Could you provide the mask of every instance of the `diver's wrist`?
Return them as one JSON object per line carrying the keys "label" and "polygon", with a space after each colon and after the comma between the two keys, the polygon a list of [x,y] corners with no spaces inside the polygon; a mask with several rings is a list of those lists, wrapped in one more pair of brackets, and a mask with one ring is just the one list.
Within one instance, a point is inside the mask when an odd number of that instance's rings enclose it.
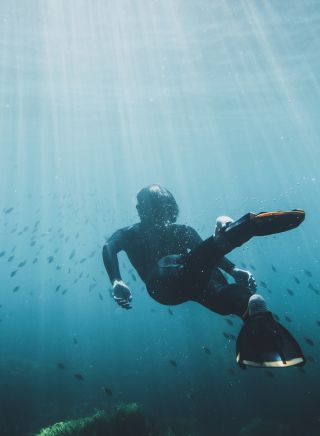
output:
{"label": "diver's wrist", "polygon": [[122,279],[115,279],[112,283],[113,288],[118,285],[125,285],[125,284]]}

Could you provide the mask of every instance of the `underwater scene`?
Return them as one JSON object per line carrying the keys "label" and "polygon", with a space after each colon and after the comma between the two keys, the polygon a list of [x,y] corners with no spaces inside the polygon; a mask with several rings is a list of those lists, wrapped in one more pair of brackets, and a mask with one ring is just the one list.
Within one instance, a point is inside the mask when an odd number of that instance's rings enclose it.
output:
{"label": "underwater scene", "polygon": [[320,102],[320,0],[27,0],[1,0],[0,7],[0,357],[0,436],[320,436]]}

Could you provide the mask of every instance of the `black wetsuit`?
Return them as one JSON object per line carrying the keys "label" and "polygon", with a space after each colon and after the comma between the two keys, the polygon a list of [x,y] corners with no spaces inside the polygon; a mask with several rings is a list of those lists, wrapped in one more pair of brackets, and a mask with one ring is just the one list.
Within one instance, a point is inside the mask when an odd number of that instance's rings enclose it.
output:
{"label": "black wetsuit", "polygon": [[234,264],[225,258],[219,251],[212,236],[204,241],[192,227],[174,224],[162,227],[148,227],[139,223],[134,225],[120,229],[111,236],[104,247],[104,262],[111,281],[121,278],[116,254],[121,251],[125,251],[130,261],[144,282],[151,297],[162,304],[174,305],[189,301],[195,301],[215,312],[222,314],[235,314],[241,317],[246,311],[248,300],[252,294],[247,288],[234,284],[229,284],[219,268],[231,273]]}

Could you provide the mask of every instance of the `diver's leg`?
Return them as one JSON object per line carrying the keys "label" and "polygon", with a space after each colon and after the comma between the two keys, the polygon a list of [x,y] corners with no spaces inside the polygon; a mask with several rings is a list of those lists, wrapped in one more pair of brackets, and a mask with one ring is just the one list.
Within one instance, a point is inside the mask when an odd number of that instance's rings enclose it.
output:
{"label": "diver's leg", "polygon": [[264,236],[287,231],[297,227],[301,224],[305,217],[305,212],[302,210],[293,210],[285,212],[284,211],[274,212],[264,212],[256,214],[252,213],[248,213],[238,220],[223,227],[217,236],[220,248],[224,247],[225,250],[231,250],[235,247],[240,246],[249,240],[254,236]]}
{"label": "diver's leg", "polygon": [[248,288],[234,284],[225,285],[218,288],[214,282],[209,281],[205,289],[193,293],[192,300],[197,302],[216,313],[223,315],[228,315],[233,314],[238,316],[243,319],[246,319],[248,311],[248,302],[253,293]]}
{"label": "diver's leg", "polygon": [[201,288],[208,282],[212,269],[222,257],[231,251],[236,247],[240,246],[249,240],[254,236],[263,236],[286,231],[297,227],[304,219],[305,215],[302,210],[295,210],[287,212],[265,212],[257,214],[249,213],[245,215],[237,221],[228,223],[226,226],[222,227],[216,235],[208,238],[191,251],[185,258],[185,269],[186,279],[190,284],[190,281]]}

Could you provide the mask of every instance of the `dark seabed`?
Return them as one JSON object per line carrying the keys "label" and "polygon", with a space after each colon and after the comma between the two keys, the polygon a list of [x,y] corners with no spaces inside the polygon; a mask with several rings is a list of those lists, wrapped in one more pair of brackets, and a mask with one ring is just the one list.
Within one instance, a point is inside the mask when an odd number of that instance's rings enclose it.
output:
{"label": "dark seabed", "polygon": [[[319,40],[320,4],[314,0],[255,1],[163,0],[72,1],[30,0],[26,2],[3,0],[0,6],[1,81],[0,120],[0,352],[0,436],[30,436],[55,423],[93,416],[98,411],[106,411],[107,421],[136,420],[120,434],[135,436],[318,436],[320,432],[320,330],[319,161]],[[168,307],[153,301],[123,252],[119,256],[121,273],[133,292],[133,308],[127,312],[114,303],[100,252],[106,240],[116,229],[138,222],[134,200],[138,190],[151,183],[161,183],[175,195],[180,208],[179,222],[193,226],[204,239],[212,234],[217,215],[242,216],[245,212],[304,208],[307,220],[293,232],[254,239],[228,256],[235,264],[252,272],[271,310],[299,341],[308,361],[303,368],[241,370],[235,362],[235,340],[242,324],[235,316],[222,317],[192,302]]]}

